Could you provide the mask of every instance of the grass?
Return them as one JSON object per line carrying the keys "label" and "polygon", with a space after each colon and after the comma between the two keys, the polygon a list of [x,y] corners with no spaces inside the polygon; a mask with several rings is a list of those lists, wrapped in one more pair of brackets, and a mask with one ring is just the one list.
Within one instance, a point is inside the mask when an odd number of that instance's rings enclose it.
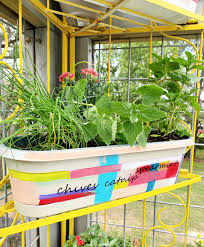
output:
{"label": "grass", "polygon": [[[174,225],[179,223],[183,219],[184,215],[184,211],[183,206],[166,205],[157,203],[156,208],[156,216],[160,209],[166,206],[166,209],[162,212],[160,217],[163,223],[170,225]],[[189,215],[188,234],[195,236],[199,234],[204,237],[204,209],[195,208],[191,207]],[[143,201],[137,201],[127,205],[126,220],[126,225],[131,226],[136,226],[142,228],[143,216]],[[193,205],[203,206],[204,198],[204,179],[200,182],[192,185],[191,193],[191,197],[190,204]],[[124,223],[123,217],[124,213],[124,206],[114,208],[107,210],[107,222],[110,223],[123,225]],[[146,214],[145,227],[149,228],[153,226],[154,212],[154,203],[150,202],[146,202]],[[155,233],[155,246],[157,247],[163,244],[170,244],[174,238],[170,234],[162,233]],[[135,229],[127,228],[126,232],[126,236],[132,240],[136,237],[141,239],[142,233],[142,229]],[[157,196],[156,199],[158,201],[165,202],[180,203],[177,199],[165,193]],[[200,160],[195,162],[194,161],[194,166],[193,173],[198,174],[204,175],[204,161]],[[186,202],[187,200],[188,187],[183,187],[172,192],[177,195]],[[123,236],[123,227],[107,226],[107,231],[113,234],[118,234],[118,236]],[[172,246],[179,247],[184,247],[184,236],[176,236],[176,243]],[[183,233],[185,232],[185,224],[184,224],[174,229],[172,229],[174,232]],[[187,247],[194,247],[196,238],[188,238]],[[147,240],[147,246],[152,246],[152,233],[149,233]],[[199,158],[204,157],[204,150],[198,148],[197,152]],[[189,162],[186,158],[182,165],[182,169],[188,169]],[[103,222],[104,218],[103,212],[100,212],[98,216],[99,221]],[[160,225],[157,218],[156,219],[156,225]],[[146,199],[149,200],[154,200],[154,197]],[[179,183],[183,179],[179,179]]]}

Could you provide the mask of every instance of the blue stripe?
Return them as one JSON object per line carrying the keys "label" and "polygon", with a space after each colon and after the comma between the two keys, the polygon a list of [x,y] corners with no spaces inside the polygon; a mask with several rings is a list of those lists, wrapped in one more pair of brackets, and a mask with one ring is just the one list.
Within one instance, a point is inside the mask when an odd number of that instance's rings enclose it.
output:
{"label": "blue stripe", "polygon": [[[148,183],[146,192],[151,191],[154,189],[155,184],[156,180],[155,180],[148,182]],[[149,176],[151,176],[151,172],[158,171],[159,169],[159,164],[161,163],[155,163],[151,165],[150,172]]]}
{"label": "blue stripe", "polygon": [[155,181],[157,180],[152,180],[154,181],[148,182],[148,184],[146,192],[151,191],[154,189]]}
{"label": "blue stripe", "polygon": [[[110,200],[112,195],[113,187],[114,189],[114,184],[110,185],[111,181],[115,181],[117,176],[117,172],[108,172],[110,173],[101,174],[99,175],[98,180],[98,187],[96,188],[95,195],[95,199],[94,203],[96,204],[105,202]],[[119,160],[118,155],[111,155],[109,156],[103,156],[99,157],[100,166],[105,166],[114,165],[119,163]]]}

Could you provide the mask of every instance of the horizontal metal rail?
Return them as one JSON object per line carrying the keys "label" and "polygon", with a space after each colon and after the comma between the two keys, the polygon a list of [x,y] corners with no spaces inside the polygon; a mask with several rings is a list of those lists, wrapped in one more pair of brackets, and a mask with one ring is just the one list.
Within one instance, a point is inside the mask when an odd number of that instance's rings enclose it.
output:
{"label": "horizontal metal rail", "polygon": [[[124,228],[125,227],[125,228],[134,229],[142,229],[144,228],[142,227],[134,226],[124,225],[126,226],[122,225],[123,224],[107,223],[106,221],[106,225],[115,226]],[[155,232],[157,232],[171,234],[171,232],[167,231],[166,231],[155,229]],[[101,224],[105,224],[104,222],[91,220],[91,222]],[[175,235],[185,236],[185,234],[183,233],[175,232],[174,231]],[[196,238],[197,239],[198,237],[194,235],[188,234],[187,236],[192,238]],[[143,229],[148,230],[150,228],[146,228],[146,227]],[[204,237],[201,237],[201,239],[204,239]]]}

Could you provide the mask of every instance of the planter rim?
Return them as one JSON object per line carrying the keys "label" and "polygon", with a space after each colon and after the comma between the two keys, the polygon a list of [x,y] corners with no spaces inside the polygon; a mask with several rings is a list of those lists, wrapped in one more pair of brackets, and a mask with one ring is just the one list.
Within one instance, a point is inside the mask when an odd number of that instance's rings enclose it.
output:
{"label": "planter rim", "polygon": [[37,151],[23,150],[10,148],[2,144],[0,146],[0,156],[9,159],[26,161],[37,162],[41,161],[42,162],[74,159],[101,156],[118,154],[133,153],[141,152],[156,151],[168,149],[173,149],[185,147],[190,146],[194,144],[194,139],[195,138],[191,137],[187,139],[169,141],[159,142],[147,143],[146,147],[142,147],[137,144],[132,147],[128,145],[119,145],[105,146],[93,147],[83,148],[71,149],[57,150],[41,151]]}

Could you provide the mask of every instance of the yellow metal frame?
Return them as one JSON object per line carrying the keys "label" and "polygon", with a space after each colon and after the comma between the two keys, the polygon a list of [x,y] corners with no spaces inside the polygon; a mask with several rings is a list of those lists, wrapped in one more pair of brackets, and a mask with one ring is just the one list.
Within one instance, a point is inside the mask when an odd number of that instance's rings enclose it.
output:
{"label": "yellow metal frame", "polygon": [[[49,0],[47,0],[47,6],[43,5],[39,0],[27,0],[42,14],[46,17],[47,21],[47,84],[48,92],[50,92],[50,24],[53,24],[62,31],[62,72],[67,72],[69,63],[69,71],[75,73],[75,38],[80,36],[107,35],[109,40],[108,71],[108,85],[110,81],[111,40],[114,34],[149,33],[150,41],[149,63],[151,63],[152,47],[153,33],[158,32],[170,38],[182,39],[163,33],[172,31],[178,33],[182,31],[201,31],[201,35],[200,52],[189,40],[181,39],[191,44],[201,60],[202,53],[204,21],[204,17],[189,12],[177,7],[170,5],[172,4],[165,3],[161,0],[147,0],[155,5],[187,15],[202,22],[194,25],[187,24],[182,26],[175,24],[122,7],[121,5],[126,0],[121,0],[115,4],[102,0],[94,0],[110,8],[106,13],[64,0],[54,0],[92,12],[96,12],[100,15],[97,19],[93,21],[73,15],[50,9]],[[25,231],[43,226],[47,226],[47,246],[49,246],[50,238],[50,229],[49,225],[54,223],[61,222],[61,246],[63,246],[66,240],[66,220],[69,220],[69,234],[74,234],[74,218],[103,210],[104,210],[104,230],[106,230],[106,223],[107,209],[144,199],[143,214],[142,246],[146,246],[146,237],[150,231],[159,228],[168,229],[173,235],[174,241],[167,246],[171,246],[175,243],[176,238],[172,228],[178,227],[186,221],[185,234],[185,240],[184,247],[186,247],[187,241],[187,235],[189,214],[191,185],[200,181],[202,176],[192,174],[193,168],[194,150],[194,146],[192,147],[191,166],[190,174],[185,170],[180,171],[179,177],[186,180],[174,185],[137,195],[88,207],[49,217],[25,223],[23,215],[21,218],[21,224],[15,225],[19,216],[17,212],[11,226],[0,229],[0,247],[9,235],[21,232],[22,236],[22,246],[25,246]],[[161,226],[155,226],[149,229],[145,232],[146,202],[146,198],[177,189],[185,186],[189,186],[188,202],[186,207],[183,201],[177,196],[172,193],[169,193],[178,199],[183,204],[185,212],[184,218],[177,225],[171,226],[164,224],[160,218],[160,213],[164,208],[159,211],[158,216],[158,220]],[[147,25],[114,15],[114,11],[120,9],[132,15],[143,17],[150,20],[150,25]],[[19,45],[20,67],[20,73],[22,73],[23,66],[22,27],[22,0],[19,0]],[[112,25],[113,18],[126,22],[130,22],[143,27],[127,28],[123,28]],[[76,19],[79,19],[87,22],[87,26],[82,28],[70,26],[66,20],[66,16]],[[0,207],[0,216],[2,217],[6,213],[15,211],[14,202],[11,201]],[[5,48],[2,54],[0,54],[0,60],[5,56],[8,48],[8,39],[4,27],[0,23],[0,29],[2,29],[5,41]],[[11,70],[16,78],[21,81],[9,65],[4,62],[0,61],[0,64],[3,64]],[[8,174],[0,183],[0,188],[9,181]],[[101,21],[109,16],[110,23],[106,24]],[[193,125],[193,135],[195,139],[196,124]],[[157,26],[156,22],[164,23],[166,26]],[[196,94],[198,97],[199,91],[199,83],[198,81]],[[13,117],[19,109],[18,107],[9,118]],[[62,15],[63,19],[61,21],[55,14]],[[197,112],[195,112],[195,124],[197,117]],[[200,76],[200,70],[197,75]],[[150,69],[148,74],[151,75]]]}

